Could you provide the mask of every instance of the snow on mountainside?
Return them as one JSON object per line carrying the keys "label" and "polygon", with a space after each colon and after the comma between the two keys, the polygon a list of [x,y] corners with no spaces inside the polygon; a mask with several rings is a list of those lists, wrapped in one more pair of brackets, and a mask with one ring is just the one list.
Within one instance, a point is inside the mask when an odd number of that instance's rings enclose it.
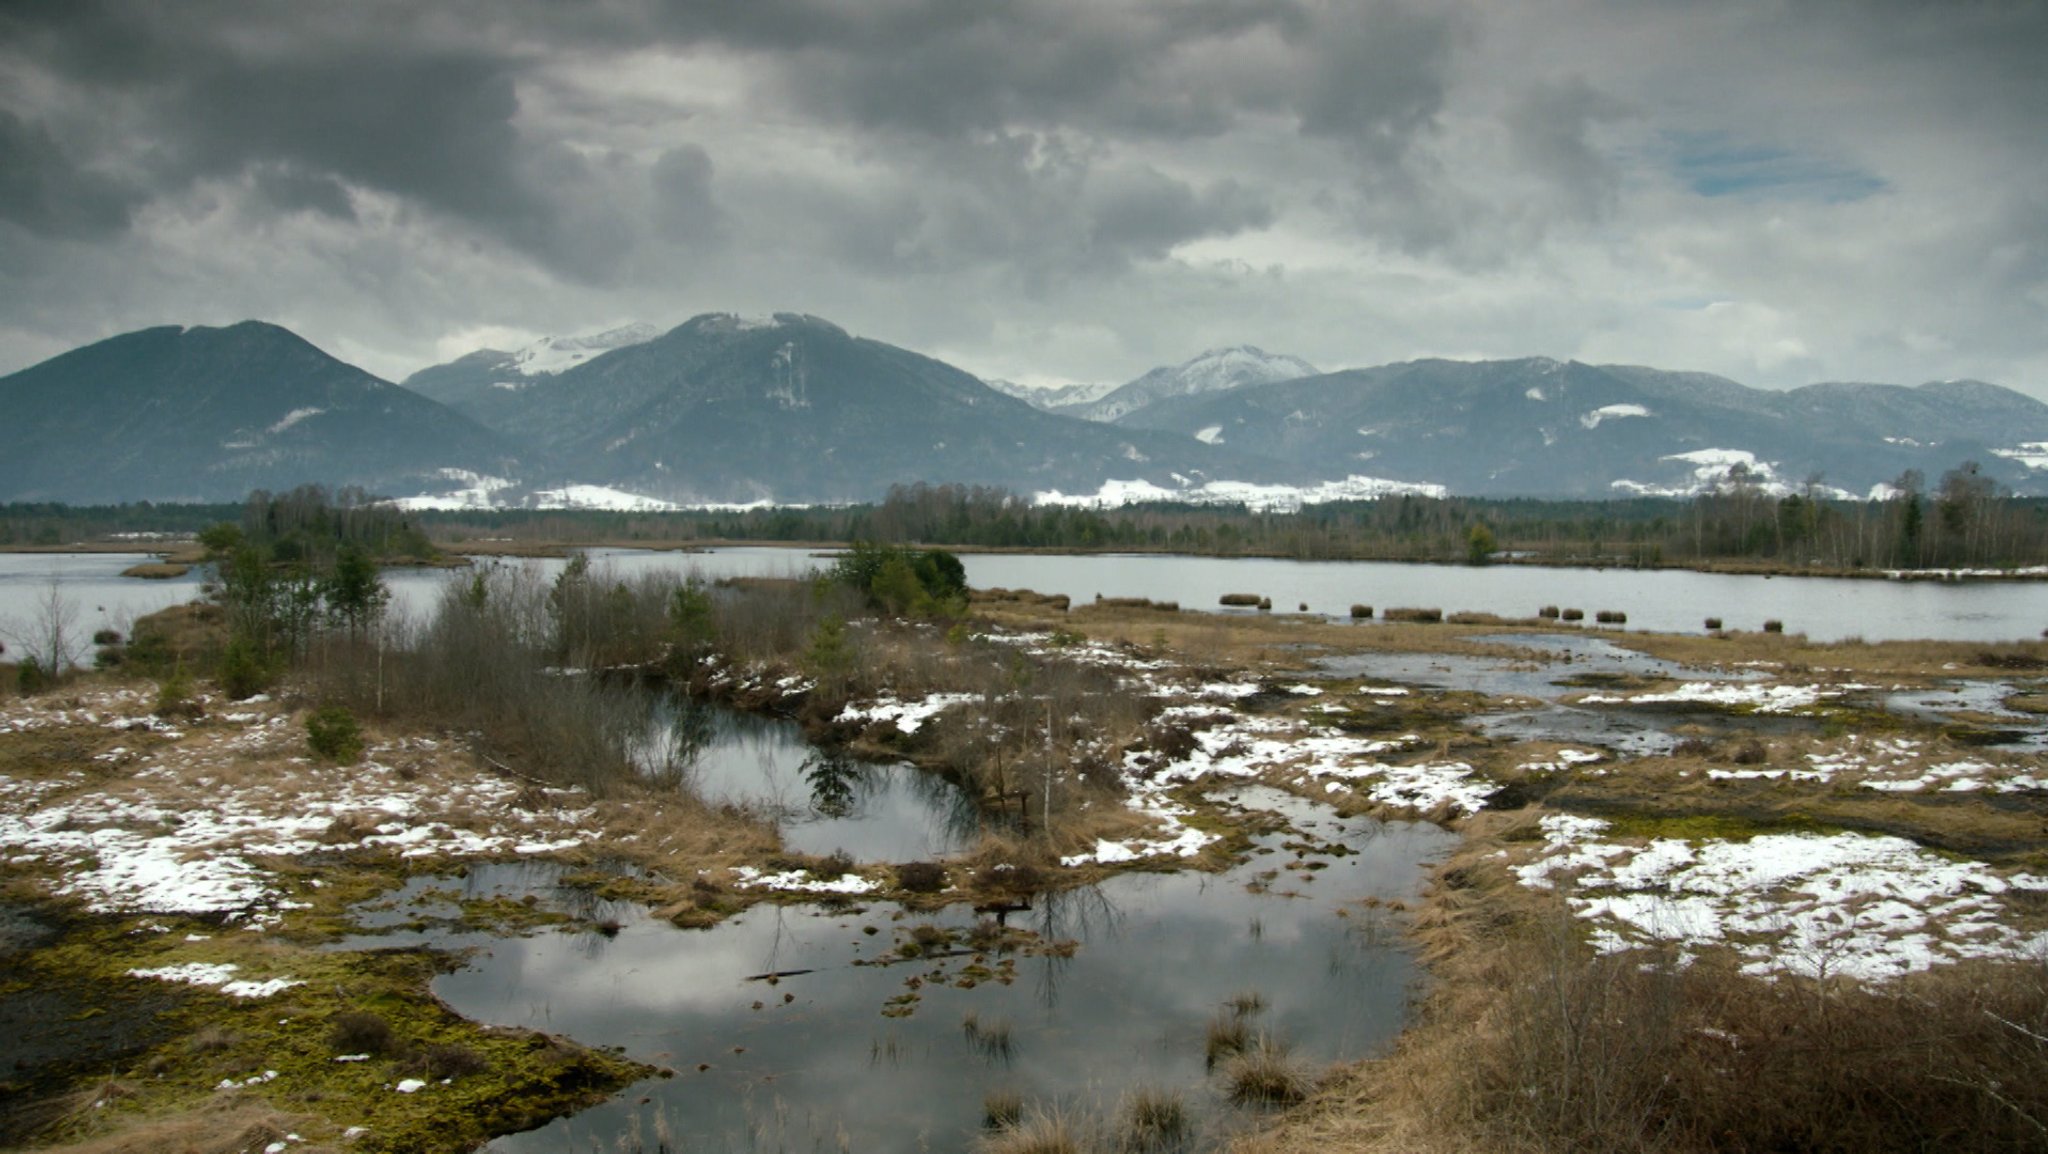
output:
{"label": "snow on mountainside", "polygon": [[421,369],[402,382],[406,388],[447,405],[489,425],[505,395],[517,392],[611,352],[644,344],[662,335],[662,330],[650,324],[633,323],[566,336],[546,336],[516,350],[481,349],[450,362]]}
{"label": "snow on mountainside", "polygon": [[1405,495],[1445,498],[1449,492],[1441,485],[1393,480],[1353,474],[1345,478],[1302,487],[1220,480],[1169,488],[1143,481],[1109,480],[1094,493],[1067,494],[1056,490],[1037,492],[1033,497],[1033,504],[1106,509],[1149,502],[1181,502],[1200,505],[1242,505],[1254,512],[1294,512],[1307,505]]}
{"label": "snow on mountainside", "polygon": [[661,335],[662,330],[650,324],[632,323],[596,332],[566,336],[544,337],[512,353],[509,359],[511,368],[521,376],[530,377],[556,374],[608,351],[645,343]]}
{"label": "snow on mountainside", "polygon": [[1000,379],[985,379],[983,383],[996,391],[1026,402],[1041,410],[1057,411],[1098,401],[1121,386],[1113,382],[1079,382],[1062,385],[1033,386]]}
{"label": "snow on mountainside", "polygon": [[1268,384],[1316,375],[1320,371],[1300,357],[1268,353],[1252,345],[1209,350],[1177,366],[1161,366],[1118,388],[1093,403],[1059,408],[1065,414],[1108,423],[1160,400],[1228,391],[1250,385]]}

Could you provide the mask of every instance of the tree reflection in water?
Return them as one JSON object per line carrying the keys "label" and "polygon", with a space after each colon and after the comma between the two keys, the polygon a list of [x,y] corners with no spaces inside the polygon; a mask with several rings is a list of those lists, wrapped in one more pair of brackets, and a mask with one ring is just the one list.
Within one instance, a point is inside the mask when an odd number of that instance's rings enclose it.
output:
{"label": "tree reflection in water", "polygon": [[820,750],[805,758],[801,772],[811,791],[810,803],[814,813],[827,818],[845,818],[854,812],[863,785],[868,785],[871,775],[869,768],[844,755]]}

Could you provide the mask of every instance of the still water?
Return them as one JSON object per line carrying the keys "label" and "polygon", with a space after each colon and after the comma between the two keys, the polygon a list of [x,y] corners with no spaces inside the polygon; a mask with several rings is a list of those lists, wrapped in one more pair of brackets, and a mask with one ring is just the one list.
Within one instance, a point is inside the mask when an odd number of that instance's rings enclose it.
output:
{"label": "still water", "polygon": [[978,838],[984,820],[972,798],[944,777],[905,764],[864,763],[811,746],[795,722],[669,697],[658,707],[641,756],[654,764],[683,763],[683,780],[700,797],[713,805],[735,804],[776,820],[785,846],[802,853],[822,855],[844,852],[856,861],[901,863],[927,860],[967,848]]}
{"label": "still water", "polygon": [[1298,1058],[1315,1065],[1374,1053],[1401,1028],[1415,968],[1394,930],[1359,900],[1413,897],[1424,865],[1455,840],[1434,826],[1343,818],[1264,788],[1235,794],[1241,805],[1288,816],[1294,832],[1264,836],[1250,861],[1224,874],[1121,875],[1092,890],[1039,896],[1003,914],[1004,922],[1065,946],[1061,955],[990,949],[980,954],[990,974],[962,989],[973,960],[964,948],[881,966],[922,925],[961,934],[988,916],[958,905],[936,914],[904,914],[891,904],[760,906],[711,930],[680,930],[652,920],[625,925],[612,937],[559,933],[496,942],[434,988],[457,1012],[482,1021],[557,1031],[677,1071],[628,1089],[605,1105],[489,1147],[509,1153],[609,1146],[636,1125],[651,1137],[657,1112],[687,1150],[790,1149],[965,1151],[981,1128],[984,1095],[1005,1089],[1079,1113],[1113,1114],[1121,1095],[1140,1086],[1179,1092],[1213,1140],[1248,1117],[1227,1103],[1204,1050],[1207,1025],[1233,997],[1257,994],[1247,1025],[1290,1044]]}
{"label": "still water", "polygon": [[[969,554],[962,557],[972,586],[1026,588],[1083,602],[1103,596],[1177,601],[1184,609],[1217,611],[1221,595],[1236,592],[1269,596],[1279,611],[1305,604],[1313,612],[1343,619],[1352,605],[1429,607],[1527,617],[1546,605],[1626,612],[1629,628],[1698,633],[1706,617],[1719,617],[1730,629],[1757,630],[1770,618],[1814,639],[2010,641],[2039,638],[2048,626],[2048,585],[2031,582],[1944,583],[1755,576],[1667,571],[1563,569],[1500,565],[1487,567],[1114,554],[1066,555]],[[127,620],[197,594],[199,571],[170,583],[118,577],[119,571],[148,557],[140,554],[0,554],[0,629],[29,621],[50,574],[57,573],[87,628],[122,627]],[[696,572],[708,579],[738,576],[796,576],[830,563],[830,555],[799,549],[751,546],[693,552],[610,549],[589,551],[594,562],[627,579],[644,572]],[[452,574],[447,569],[387,570],[395,610],[416,614],[429,612]],[[564,560],[512,559],[485,563],[527,567],[545,581],[561,571]]]}

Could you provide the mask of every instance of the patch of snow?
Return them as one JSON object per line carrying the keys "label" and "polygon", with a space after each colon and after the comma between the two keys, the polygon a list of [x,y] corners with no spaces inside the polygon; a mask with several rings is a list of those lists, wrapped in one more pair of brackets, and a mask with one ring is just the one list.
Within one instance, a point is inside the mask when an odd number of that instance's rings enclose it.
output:
{"label": "patch of snow", "polygon": [[[1629,418],[1647,418],[1653,415],[1651,411],[1640,404],[1622,403],[1603,406],[1583,414],[1579,418],[1582,426],[1587,429],[1595,429],[1606,421]],[[1543,399],[1540,395],[1532,399]]]}
{"label": "patch of snow", "polygon": [[554,375],[610,351],[645,343],[662,334],[658,328],[641,322],[576,335],[544,337],[514,352],[511,360],[519,371],[529,377]]}
{"label": "patch of snow", "polygon": [[2019,462],[2031,470],[2048,470],[2048,440],[2035,442],[2023,442],[2014,448],[1996,449],[1990,451],[1995,455]]}
{"label": "patch of snow", "polygon": [[147,969],[132,969],[126,972],[130,976],[218,988],[220,992],[229,996],[248,999],[271,997],[286,989],[306,984],[300,980],[281,978],[258,981],[232,979],[238,967],[231,963],[198,963],[194,962]]}
{"label": "patch of snow", "polygon": [[444,479],[458,483],[462,486],[444,494],[426,494],[392,500],[389,504],[402,510],[413,511],[438,510],[488,509],[494,506],[493,494],[514,486],[513,480],[478,473],[460,468],[444,468],[437,471]]}
{"label": "patch of snow", "polygon": [[1068,494],[1054,489],[1033,494],[1033,504],[1093,508],[1114,508],[1146,502],[1177,502],[1204,505],[1243,505],[1256,512],[1291,512],[1306,506],[1346,500],[1365,500],[1407,494],[1440,498],[1448,496],[1447,487],[1434,483],[1408,482],[1354,474],[1344,479],[1305,486],[1270,485],[1228,480],[1209,481],[1199,486],[1169,489],[1141,480],[1109,480],[1094,494]]}
{"label": "patch of snow", "polygon": [[638,512],[673,511],[679,507],[669,502],[605,486],[584,484],[570,484],[560,488],[536,491],[531,507],[539,509],[590,509]]}
{"label": "patch of snow", "polygon": [[767,875],[752,867],[742,866],[733,868],[736,887],[748,889],[764,889],[787,892],[834,894],[865,894],[880,889],[882,884],[851,873],[832,878],[820,877],[801,870],[795,870]]}
{"label": "patch of snow", "polygon": [[1221,425],[1211,425],[1197,431],[1194,435],[1197,440],[1205,444],[1216,445],[1224,442]]}
{"label": "patch of snow", "polygon": [[1579,699],[1580,704],[1679,704],[1753,708],[1758,713],[1785,714],[1812,707],[1824,698],[1839,696],[1841,690],[1805,685],[1748,683],[1688,682],[1669,692],[1639,694],[1631,696],[1588,695]]}
{"label": "patch of snow", "polygon": [[850,703],[834,720],[838,723],[891,721],[901,733],[913,734],[928,720],[948,708],[978,700],[980,695],[965,693],[943,693],[906,701],[887,695],[865,706]]}
{"label": "patch of snow", "polygon": [[272,435],[280,433],[309,418],[322,414],[326,410],[316,407],[303,407],[291,410],[268,428],[267,432]]}
{"label": "patch of snow", "polygon": [[1745,841],[1660,839],[1631,843],[1602,839],[1608,825],[1598,819],[1552,815],[1541,822],[1548,841],[1533,861],[1513,868],[1521,883],[1536,888],[1566,888],[1573,911],[1594,925],[1593,943],[1606,953],[1655,944],[1679,947],[1683,961],[1705,947],[1726,947],[1742,958],[1744,971],[1759,976],[1786,973],[1877,982],[1965,958],[2036,957],[2048,943],[2048,935],[2026,936],[2006,926],[2009,910],[2001,896],[2016,888],[2048,890],[2048,879],[1999,873],[1983,863],[1940,857],[1903,838],[1844,833],[1760,835]]}

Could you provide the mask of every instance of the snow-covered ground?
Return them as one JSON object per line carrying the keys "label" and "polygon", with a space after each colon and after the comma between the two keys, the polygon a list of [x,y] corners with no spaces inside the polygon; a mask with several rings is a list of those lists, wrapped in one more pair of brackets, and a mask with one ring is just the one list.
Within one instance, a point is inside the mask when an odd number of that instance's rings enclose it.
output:
{"label": "snow-covered ground", "polygon": [[1667,692],[1626,695],[1591,694],[1578,698],[1578,704],[1675,705],[1708,706],[1752,709],[1757,713],[1788,714],[1810,709],[1822,701],[1865,686],[1849,685],[1829,687],[1791,684],[1702,682],[1686,682]]}
{"label": "snow-covered ground", "polygon": [[1227,480],[1210,481],[1199,485],[1191,483],[1171,489],[1143,480],[1108,480],[1093,494],[1068,494],[1054,489],[1034,494],[1034,504],[1092,508],[1115,508],[1138,503],[1167,501],[1212,505],[1242,504],[1258,512],[1288,512],[1306,506],[1345,500],[1359,500],[1408,494],[1440,498],[1449,495],[1446,487],[1433,483],[1409,482],[1358,475],[1308,486],[1269,485]]}
{"label": "snow-covered ground", "polygon": [[2048,950],[2048,934],[2015,929],[2006,896],[2016,890],[2048,891],[2048,879],[1933,853],[1903,838],[1849,833],[1760,835],[1746,840],[1617,839],[1601,819],[1555,814],[1541,819],[1545,842],[1533,860],[1514,868],[1520,882],[1533,888],[1563,888],[1575,913],[1591,923],[1593,945],[1606,953],[1652,945],[1675,947],[1686,960],[1709,948],[1731,949],[1753,976],[1786,973],[1877,982],[1965,958],[2037,958]]}
{"label": "snow-covered ground", "polygon": [[56,708],[47,698],[11,702],[0,714],[0,727],[23,732],[79,724],[139,735],[133,749],[117,744],[98,757],[109,769],[90,775],[78,770],[47,778],[0,776],[0,853],[10,865],[46,871],[53,894],[76,898],[94,912],[208,914],[259,927],[292,905],[269,860],[333,852],[343,844],[388,850],[404,857],[544,854],[579,846],[596,835],[584,827],[592,813],[576,791],[542,790],[546,810],[523,809],[524,787],[495,777],[436,772],[443,750],[432,740],[416,738],[373,747],[360,766],[327,766],[305,757],[305,732],[274,702],[243,703],[199,723],[171,727],[150,716],[148,700],[132,689],[87,693],[76,708]]}

